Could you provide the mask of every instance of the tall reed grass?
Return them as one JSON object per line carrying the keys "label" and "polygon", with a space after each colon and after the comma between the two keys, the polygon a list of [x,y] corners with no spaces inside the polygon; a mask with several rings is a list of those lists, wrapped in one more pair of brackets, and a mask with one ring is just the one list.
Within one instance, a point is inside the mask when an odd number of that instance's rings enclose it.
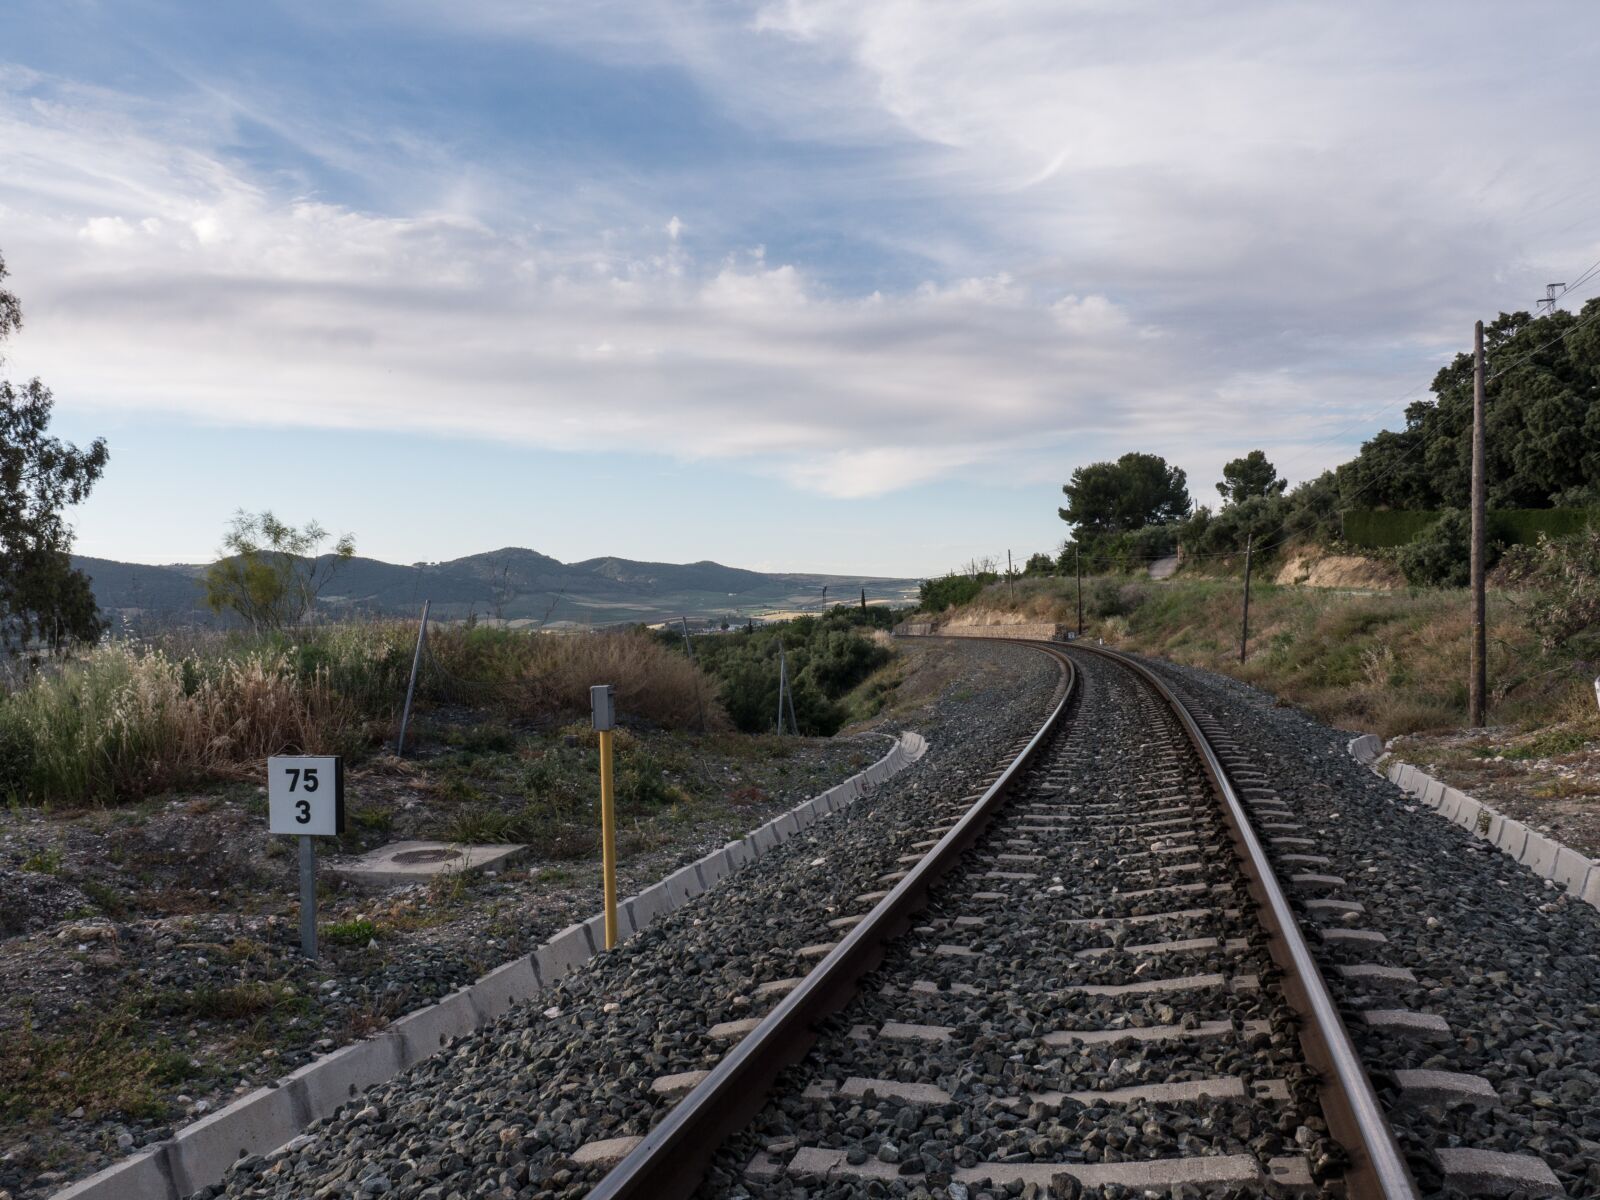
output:
{"label": "tall reed grass", "polygon": [[[278,753],[359,753],[390,734],[404,695],[414,649],[415,627],[393,621],[276,634],[176,634],[150,645],[107,644],[36,674],[0,698],[0,800],[58,806],[115,803],[208,779],[257,776],[265,757]],[[588,688],[597,682],[616,685],[619,712],[667,727],[690,727],[704,710],[710,728],[726,728],[712,684],[690,663],[641,631],[562,637],[493,629],[432,628],[418,690],[420,699],[468,704],[521,720],[568,719],[588,712]]]}
{"label": "tall reed grass", "polygon": [[202,778],[229,775],[276,752],[346,752],[365,740],[360,710],[335,690],[325,669],[301,676],[287,654],[256,651],[218,661],[175,660],[160,651],[142,652],[119,646],[102,647],[7,698],[0,710],[8,756],[0,770],[12,798],[71,804],[133,798]]}

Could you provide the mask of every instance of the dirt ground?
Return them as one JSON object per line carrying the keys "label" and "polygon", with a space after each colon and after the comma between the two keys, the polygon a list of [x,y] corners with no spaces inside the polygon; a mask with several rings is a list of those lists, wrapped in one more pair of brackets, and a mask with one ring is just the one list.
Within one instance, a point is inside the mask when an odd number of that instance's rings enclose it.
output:
{"label": "dirt ground", "polygon": [[1505,814],[1593,858],[1600,858],[1600,741],[1584,730],[1560,726],[1542,730],[1490,729],[1429,736],[1415,735],[1391,739],[1388,752]]}
{"label": "dirt ground", "polygon": [[[406,760],[383,754],[351,768],[347,778],[348,834],[321,851],[353,854],[401,838],[523,842],[530,852],[503,872],[451,876],[379,892],[360,892],[320,872],[320,960],[310,964],[298,954],[297,869],[292,840],[268,835],[264,789],[250,781],[73,813],[0,808],[0,1196],[43,1196],[253,1089],[462,985],[599,909],[593,737],[584,729],[508,729],[466,709],[426,714]],[[619,884],[625,896],[865,767],[889,748],[881,733],[814,740],[716,733],[702,736],[633,729],[618,733]]]}
{"label": "dirt ground", "polygon": [[[297,863],[288,840],[267,835],[265,792],[253,779],[119,807],[66,813],[0,808],[0,1200],[38,1200],[309,1061],[444,995],[600,909],[592,736],[584,728],[510,728],[468,708],[424,713],[406,760],[380,755],[351,768],[347,777],[348,834],[325,850],[350,854],[405,838],[525,842],[530,852],[507,869],[370,892],[355,891],[322,872],[319,900],[320,959],[312,964],[298,954]],[[925,725],[946,701],[969,701],[990,666],[969,647],[913,643],[868,683],[884,704],[873,719],[830,740],[628,729],[618,734],[619,886],[625,896],[863,768],[888,750],[886,732]]]}

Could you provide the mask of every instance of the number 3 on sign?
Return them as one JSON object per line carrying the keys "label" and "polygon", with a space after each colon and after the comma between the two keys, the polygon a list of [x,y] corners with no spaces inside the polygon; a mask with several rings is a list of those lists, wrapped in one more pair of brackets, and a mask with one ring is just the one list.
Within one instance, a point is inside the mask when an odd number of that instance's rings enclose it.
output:
{"label": "number 3 on sign", "polygon": [[345,831],[342,759],[336,756],[273,756],[268,761],[269,832],[276,834],[333,836]]}

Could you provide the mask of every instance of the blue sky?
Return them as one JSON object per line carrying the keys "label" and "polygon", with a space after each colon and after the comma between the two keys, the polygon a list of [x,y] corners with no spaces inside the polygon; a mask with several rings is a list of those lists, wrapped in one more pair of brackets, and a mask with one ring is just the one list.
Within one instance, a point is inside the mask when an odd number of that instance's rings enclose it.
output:
{"label": "blue sky", "polygon": [[1344,459],[1467,341],[1472,319],[1519,307],[1600,257],[1600,173],[1592,167],[1600,13],[1574,3],[1521,5],[1513,26],[1488,4],[1112,4],[1097,0],[541,4],[520,0],[229,4],[12,0],[0,10],[0,247],[28,319],[4,370],[54,387],[61,434],[111,442],[109,473],[75,520],[83,553],[143,561],[204,560],[234,508],[266,508],[355,533],[362,553],[415,562],[519,543],[562,557],[714,558],[741,566],[918,575],[1060,542],[1059,485],[1076,465],[1140,448],[1177,461],[1204,502],[1226,459],[1260,446],[1296,481]]}

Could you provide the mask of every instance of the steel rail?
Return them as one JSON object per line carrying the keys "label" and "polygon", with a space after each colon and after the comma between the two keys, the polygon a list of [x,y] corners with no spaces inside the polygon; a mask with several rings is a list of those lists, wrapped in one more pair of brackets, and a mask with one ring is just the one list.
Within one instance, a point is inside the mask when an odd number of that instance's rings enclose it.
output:
{"label": "steel rail", "polygon": [[801,1059],[815,1041],[817,1023],[842,1008],[857,994],[859,980],[883,961],[888,944],[909,929],[912,916],[926,907],[928,893],[983,833],[1016,780],[1055,733],[1076,690],[1077,672],[1069,658],[1056,647],[1020,640],[1015,643],[1040,649],[1057,659],[1067,677],[1064,694],[1026,746],[954,826],[835,947],[773,1011],[644,1136],[643,1140],[590,1191],[587,1200],[676,1200],[691,1196],[701,1183],[706,1166],[724,1139],[744,1126],[764,1106],[779,1072]]}
{"label": "steel rail", "polygon": [[1074,644],[1072,648],[1096,654],[1126,667],[1153,688],[1178,719],[1222,802],[1225,814],[1268,932],[1271,956],[1286,973],[1284,989],[1291,1005],[1305,1020],[1301,1039],[1309,1061],[1320,1071],[1320,1099],[1332,1133],[1351,1159],[1345,1178],[1350,1200],[1416,1200],[1419,1192],[1361,1060],[1276,874],[1220,759],[1185,702],[1148,666],[1123,654],[1105,648]]}

